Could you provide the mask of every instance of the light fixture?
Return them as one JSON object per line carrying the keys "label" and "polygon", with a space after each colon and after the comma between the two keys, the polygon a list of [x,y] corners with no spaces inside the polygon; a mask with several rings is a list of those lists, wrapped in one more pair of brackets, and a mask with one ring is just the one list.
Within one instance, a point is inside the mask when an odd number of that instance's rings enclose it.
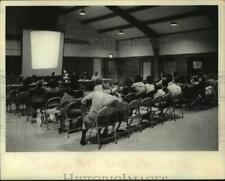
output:
{"label": "light fixture", "polygon": [[79,14],[82,16],[88,15],[87,14],[87,12],[86,12],[82,9]]}
{"label": "light fixture", "polygon": [[121,30],[119,30],[118,33],[118,35],[123,35],[125,33]]}
{"label": "light fixture", "polygon": [[109,54],[109,56],[108,54],[109,58],[113,58],[113,54]]}
{"label": "light fixture", "polygon": [[177,22],[171,22],[170,25],[173,26],[177,26],[178,25]]}

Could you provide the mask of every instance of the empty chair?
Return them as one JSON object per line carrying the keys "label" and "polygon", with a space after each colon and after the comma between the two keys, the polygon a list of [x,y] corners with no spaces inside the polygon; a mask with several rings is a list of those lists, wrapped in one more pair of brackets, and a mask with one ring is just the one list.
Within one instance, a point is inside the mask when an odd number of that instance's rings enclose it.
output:
{"label": "empty chair", "polygon": [[57,116],[57,115],[60,111],[60,97],[55,97],[48,99],[47,102],[46,102],[44,107],[41,111],[41,113],[44,118],[45,119],[41,119],[41,127],[44,121],[45,121],[46,125],[47,125],[47,129],[49,129],[50,115],[54,115],[56,119],[56,121],[58,121]]}
{"label": "empty chair", "polygon": [[183,94],[181,93],[180,93],[175,96],[171,98],[171,105],[172,111],[171,112],[174,116],[174,122],[176,120],[176,116],[175,109],[178,105],[181,109],[181,116],[183,119],[183,107],[182,98]]}

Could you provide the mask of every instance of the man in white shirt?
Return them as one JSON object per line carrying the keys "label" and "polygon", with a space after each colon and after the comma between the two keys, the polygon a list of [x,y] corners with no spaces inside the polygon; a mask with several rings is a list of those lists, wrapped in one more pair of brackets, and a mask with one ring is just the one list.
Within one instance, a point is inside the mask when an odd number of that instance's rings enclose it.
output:
{"label": "man in white shirt", "polygon": [[146,89],[146,93],[149,93],[154,91],[155,89],[155,85],[154,87],[153,81],[151,76],[147,76],[146,79],[147,83],[145,85]]}
{"label": "man in white shirt", "polygon": [[182,91],[180,86],[178,84],[177,86],[178,80],[179,79],[175,78],[173,83],[168,86],[168,90],[170,91],[172,98],[181,93],[181,91]]}
{"label": "man in white shirt", "polygon": [[144,85],[142,76],[136,76],[134,82],[131,87],[135,92],[136,96],[137,95],[141,93],[145,93],[145,83]]}
{"label": "man in white shirt", "polygon": [[82,129],[82,133],[81,142],[80,140],[81,145],[85,145],[86,143],[86,133],[88,129],[92,127],[95,123],[95,120],[99,111],[104,107],[108,106],[109,107],[116,107],[116,106],[120,100],[120,99],[115,96],[110,95],[108,94],[104,91],[97,90],[84,97],[82,100],[82,104],[85,105],[88,101],[92,101],[91,107],[89,112],[88,113],[85,117],[83,121]]}

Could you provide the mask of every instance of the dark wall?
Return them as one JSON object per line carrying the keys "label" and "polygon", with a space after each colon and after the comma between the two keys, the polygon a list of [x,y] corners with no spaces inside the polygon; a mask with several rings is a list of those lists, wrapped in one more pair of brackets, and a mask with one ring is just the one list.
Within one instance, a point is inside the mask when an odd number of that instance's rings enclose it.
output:
{"label": "dark wall", "polygon": [[87,72],[90,78],[93,74],[93,58],[79,57],[63,57],[63,69],[65,69],[70,73],[75,72],[79,75],[78,76],[82,77],[85,71],[86,72]]}
{"label": "dark wall", "polygon": [[6,75],[20,75],[22,71],[22,57],[20,56],[6,56],[6,65],[5,63],[6,69],[5,67],[6,71]]}
{"label": "dark wall", "polygon": [[[218,73],[218,53],[205,53],[203,54],[193,54],[175,55],[161,56],[161,58],[163,62],[163,70],[164,72],[168,72],[169,70],[173,69],[177,72],[179,76],[184,76],[182,75],[190,74],[197,71],[202,71],[206,73]],[[202,61],[203,65],[202,69],[197,70],[193,69],[193,61]]]}
{"label": "dark wall", "polygon": [[136,75],[140,75],[141,73],[141,60],[140,62],[141,57],[135,58],[131,57],[133,58],[122,58],[117,60],[117,79],[121,84],[125,78],[129,78],[133,80]]}

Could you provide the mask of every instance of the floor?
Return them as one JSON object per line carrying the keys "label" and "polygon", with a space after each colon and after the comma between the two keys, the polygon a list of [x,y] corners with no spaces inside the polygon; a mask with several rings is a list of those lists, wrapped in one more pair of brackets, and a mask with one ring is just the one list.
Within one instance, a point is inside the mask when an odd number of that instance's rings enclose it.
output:
{"label": "floor", "polygon": [[184,111],[184,118],[180,118],[175,121],[168,121],[163,124],[157,124],[154,128],[146,127],[141,133],[137,131],[132,133],[129,138],[127,137],[123,137],[119,139],[117,144],[112,142],[102,145],[102,149],[98,150],[97,144],[89,143],[85,146],[81,146],[80,143],[81,132],[71,133],[69,139],[65,133],[59,134],[57,129],[59,125],[55,124],[50,125],[50,130],[47,130],[46,126],[40,127],[40,119],[38,119],[37,123],[31,124],[31,122],[27,122],[25,116],[19,117],[13,113],[6,113],[6,151],[11,152],[45,152],[66,151],[198,151],[196,150],[203,151],[204,150],[209,151],[218,150],[218,108],[214,107],[206,110],[194,111]]}

